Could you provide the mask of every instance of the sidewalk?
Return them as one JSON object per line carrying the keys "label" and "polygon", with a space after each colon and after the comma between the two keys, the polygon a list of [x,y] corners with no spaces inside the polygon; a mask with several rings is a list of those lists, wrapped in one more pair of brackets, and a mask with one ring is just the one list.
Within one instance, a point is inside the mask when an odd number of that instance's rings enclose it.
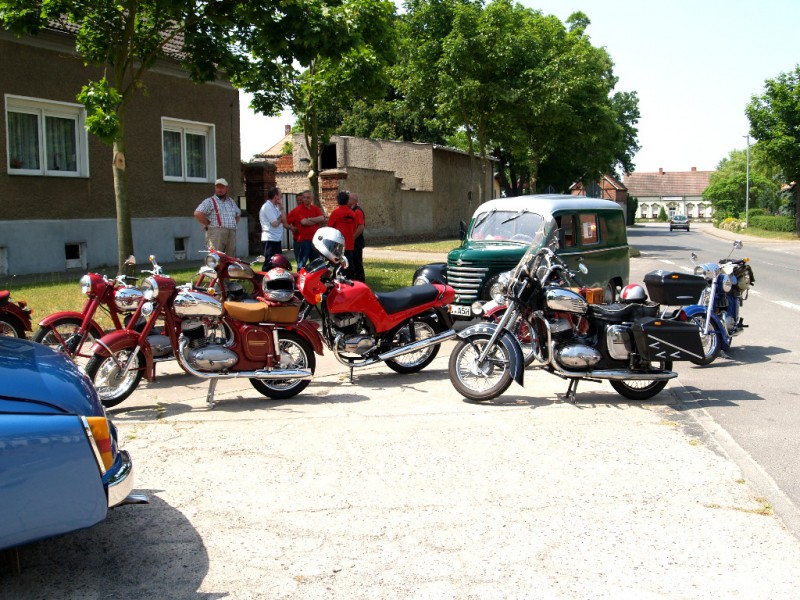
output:
{"label": "sidewalk", "polygon": [[222,380],[217,387],[218,406],[211,412],[205,406],[206,383],[179,373],[175,364],[159,364],[160,380],[139,388],[129,400],[110,412],[135,463],[137,491],[151,495],[151,505],[119,507],[98,527],[20,549],[21,575],[0,568],[0,598],[319,599],[622,599],[795,599],[800,588],[800,543],[770,511],[767,492],[744,480],[741,471],[694,416],[700,412],[675,380],[651,402],[626,402],[606,384],[582,382],[575,405],[563,400],[566,381],[528,369],[525,388],[514,385],[495,403],[475,404],[458,397],[448,379],[447,364],[453,342],[446,343],[430,367],[415,375],[398,375],[381,364],[357,371],[355,385],[329,352],[318,358],[317,377],[299,397],[278,402],[261,397],[246,381]]}

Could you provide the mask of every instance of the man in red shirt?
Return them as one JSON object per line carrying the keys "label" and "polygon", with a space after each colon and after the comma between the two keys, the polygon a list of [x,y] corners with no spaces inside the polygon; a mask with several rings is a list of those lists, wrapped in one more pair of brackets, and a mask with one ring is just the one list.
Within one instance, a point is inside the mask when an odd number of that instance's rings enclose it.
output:
{"label": "man in red shirt", "polygon": [[342,191],[337,196],[338,207],[331,213],[328,219],[328,226],[336,228],[343,234],[345,241],[345,255],[348,260],[349,266],[344,272],[346,276],[352,277],[353,271],[353,260],[354,236],[357,223],[356,216],[352,210],[348,205],[349,201],[349,196],[348,192]]}
{"label": "man in red shirt", "polygon": [[313,203],[313,193],[309,190],[305,190],[298,197],[298,204],[287,216],[287,221],[293,232],[294,238],[294,248],[298,271],[308,262],[312,261],[317,255],[312,242],[314,233],[327,219],[320,208]]}

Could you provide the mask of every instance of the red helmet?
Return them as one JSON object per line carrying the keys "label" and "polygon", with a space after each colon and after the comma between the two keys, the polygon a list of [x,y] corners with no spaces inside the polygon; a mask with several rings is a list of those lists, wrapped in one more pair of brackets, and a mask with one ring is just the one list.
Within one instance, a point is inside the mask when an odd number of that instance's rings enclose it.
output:
{"label": "red helmet", "polygon": [[647,297],[645,292],[641,285],[637,284],[629,284],[623,288],[620,294],[620,301],[624,303],[643,302],[647,300]]}
{"label": "red helmet", "polygon": [[269,258],[268,262],[264,265],[263,270],[268,271],[274,268],[280,268],[288,271],[292,271],[292,266],[289,260],[282,254],[276,253]]}

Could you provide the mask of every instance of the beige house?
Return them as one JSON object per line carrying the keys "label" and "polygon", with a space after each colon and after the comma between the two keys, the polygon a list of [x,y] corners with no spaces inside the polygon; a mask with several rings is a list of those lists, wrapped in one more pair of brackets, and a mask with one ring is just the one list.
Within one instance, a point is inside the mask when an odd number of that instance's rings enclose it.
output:
{"label": "beige house", "polygon": [[[458,235],[460,220],[468,221],[476,207],[480,204],[478,182],[482,176],[486,199],[497,197],[492,169],[481,175],[480,162],[462,151],[431,144],[368,139],[345,136],[333,136],[323,150],[320,160],[320,201],[328,214],[336,205],[336,194],[342,190],[357,192],[367,217],[366,235],[369,241],[405,238],[426,238]],[[276,165],[276,183],[285,193],[295,194],[309,187],[308,175],[311,163],[302,134],[292,134],[287,130],[286,135],[259,157]],[[292,155],[281,153],[291,140]]]}
{"label": "beige house", "polygon": [[[85,131],[86,110],[75,97],[88,80],[102,77],[100,70],[85,66],[74,50],[74,37],[67,31],[45,30],[38,35],[18,38],[0,29],[2,116],[0,130],[0,274],[26,274],[59,271],[73,268],[81,272],[117,263],[116,213],[111,148]],[[213,193],[213,180],[224,176],[231,184],[229,192],[235,197],[241,192],[241,172],[238,91],[225,81],[199,85],[192,83],[176,58],[163,57],[145,76],[147,94],[139,94],[127,108],[128,122],[126,158],[135,255],[142,264],[151,253],[162,263],[188,258],[198,260],[205,245],[204,234],[192,215],[199,202]],[[237,247],[247,249],[247,217],[238,229]]]}
{"label": "beige house", "polygon": [[692,219],[710,220],[713,210],[710,202],[703,200],[702,193],[708,187],[710,176],[715,171],[699,171],[693,166],[689,172],[667,172],[660,168],[658,172],[635,172],[627,175],[624,179],[624,183],[628,190],[628,195],[638,198],[637,219],[653,219],[657,218],[663,206],[667,216],[684,215]]}

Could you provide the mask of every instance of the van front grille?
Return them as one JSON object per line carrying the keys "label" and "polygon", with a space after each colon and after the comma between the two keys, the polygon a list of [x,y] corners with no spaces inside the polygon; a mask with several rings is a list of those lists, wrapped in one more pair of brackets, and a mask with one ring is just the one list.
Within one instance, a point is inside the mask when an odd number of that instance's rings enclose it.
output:
{"label": "van front grille", "polygon": [[456,292],[455,303],[470,303],[478,299],[480,290],[488,271],[488,267],[473,267],[466,264],[459,266],[455,264],[448,264],[447,269],[447,283],[455,289]]}

